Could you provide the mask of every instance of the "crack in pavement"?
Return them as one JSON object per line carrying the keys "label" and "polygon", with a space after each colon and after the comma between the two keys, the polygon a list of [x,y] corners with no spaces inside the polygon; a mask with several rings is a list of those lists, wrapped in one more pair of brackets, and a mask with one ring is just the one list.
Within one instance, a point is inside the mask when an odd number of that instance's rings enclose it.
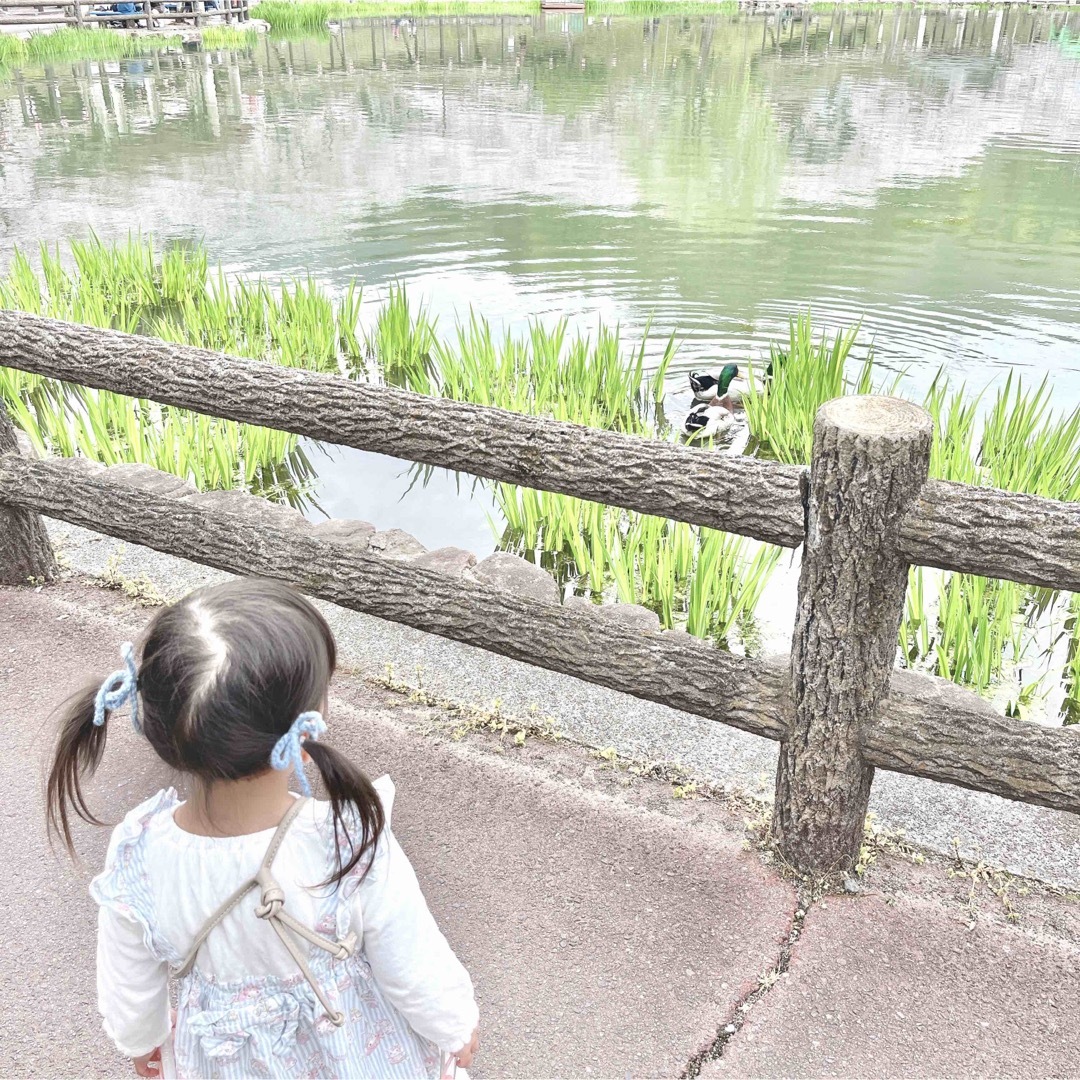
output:
{"label": "crack in pavement", "polygon": [[811,897],[800,892],[797,898],[790,931],[779,952],[776,964],[760,976],[757,987],[745,994],[735,1007],[730,1021],[719,1030],[713,1042],[691,1057],[680,1076],[680,1080],[695,1080],[704,1064],[721,1059],[726,1047],[743,1026],[754,1008],[788,972],[794,948],[800,938],[805,920],[813,901]]}

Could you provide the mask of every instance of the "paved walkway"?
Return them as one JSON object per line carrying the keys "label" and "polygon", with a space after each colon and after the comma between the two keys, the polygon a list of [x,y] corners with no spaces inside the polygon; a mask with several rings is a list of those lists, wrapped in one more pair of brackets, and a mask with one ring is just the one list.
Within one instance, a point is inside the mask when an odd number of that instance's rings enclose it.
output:
{"label": "paved walkway", "polygon": [[[919,867],[882,854],[858,896],[820,900],[805,915],[795,894],[749,842],[740,811],[717,800],[675,799],[669,783],[638,778],[571,745],[531,739],[521,749],[490,734],[449,739],[447,715],[346,675],[336,680],[330,710],[332,736],[374,775],[389,771],[398,787],[394,824],[446,934],[473,974],[481,1002],[484,1046],[475,1077],[674,1077],[703,1065],[703,1075],[1080,1076],[1080,1039],[1075,1022],[1080,992],[1080,914],[1075,903],[1034,888],[1029,896],[1001,895],[1008,882],[985,873],[959,879],[934,859]],[[117,644],[138,632],[148,615],[116,593],[73,582],[41,590],[0,588],[0,697],[8,743],[0,762],[0,852],[5,870],[5,947],[0,953],[0,1075],[7,1077],[121,1076],[129,1071],[100,1036],[93,991],[94,911],[84,885],[103,855],[108,830],[79,830],[85,867],[74,868],[47,848],[42,823],[39,771],[51,737],[46,715],[70,690],[115,668]],[[91,801],[109,821],[170,779],[124,725],[115,726]],[[1007,923],[1005,899],[1015,905],[1018,922]]]}

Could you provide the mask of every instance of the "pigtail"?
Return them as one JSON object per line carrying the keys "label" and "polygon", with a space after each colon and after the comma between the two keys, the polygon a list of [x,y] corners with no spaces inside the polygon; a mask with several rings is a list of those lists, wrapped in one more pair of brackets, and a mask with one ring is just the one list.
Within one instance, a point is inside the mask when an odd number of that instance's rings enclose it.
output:
{"label": "pigtail", "polygon": [[95,725],[95,708],[99,688],[89,684],[61,706],[59,712],[59,729],[52,766],[46,783],[46,817],[49,832],[62,840],[69,853],[75,854],[69,812],[74,809],[76,816],[91,824],[104,825],[89,809],[82,787],[83,779],[93,775],[101,761],[106,743],[106,725]]}
{"label": "pigtail", "polygon": [[385,816],[380,798],[368,777],[341,752],[314,739],[309,739],[302,745],[319,771],[327,795],[331,803],[335,840],[336,870],[321,886],[330,888],[340,883],[374,847],[385,825]]}

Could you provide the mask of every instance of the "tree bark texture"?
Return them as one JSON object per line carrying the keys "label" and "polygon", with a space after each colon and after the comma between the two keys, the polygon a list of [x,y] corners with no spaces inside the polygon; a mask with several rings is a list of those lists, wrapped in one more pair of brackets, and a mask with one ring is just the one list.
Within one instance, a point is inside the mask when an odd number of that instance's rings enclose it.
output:
{"label": "tree bark texture", "polygon": [[815,417],[813,460],[807,495],[807,540],[804,547],[791,660],[794,723],[780,750],[773,825],[782,856],[802,874],[818,877],[852,867],[858,857],[873,774],[860,749],[860,734],[888,693],[908,577],[908,563],[897,551],[896,532],[927,478],[932,428],[930,417],[923,409],[895,398],[862,396],[837,399],[824,405]]}
{"label": "tree bark texture", "polygon": [[[391,546],[367,523],[336,520],[314,527],[295,511],[231,491],[199,494],[178,478],[143,466],[124,465],[106,469],[81,460],[32,461],[15,455],[0,456],[0,503],[33,509],[62,520],[230,572],[279,578],[338,604],[716,720],[776,741],[784,737],[793,723],[787,666],[733,657],[683,633],[633,630],[613,623],[615,610],[589,605],[565,607],[486,586],[467,573],[435,573],[422,563],[448,563],[417,545],[400,544],[408,559],[380,555]],[[863,725],[860,745],[872,765],[1062,810],[1080,812],[1080,730],[1049,728],[999,716],[981,698],[944,680],[895,671],[890,695]]]}
{"label": "tree bark texture", "polygon": [[[723,455],[482,407],[226,356],[205,350],[55,321],[24,313],[0,311],[0,364],[35,373],[394,456],[687,521],[791,547],[803,542],[803,515],[798,488],[804,468]],[[902,552],[910,563],[1057,588],[1080,590],[1080,505],[932,480],[898,532]]]}
{"label": "tree bark texture", "polygon": [[1039,805],[1080,813],[1080,726],[1056,728],[1002,716],[987,701],[947,680],[906,671],[893,671],[889,696],[860,734],[864,758],[871,765]]}
{"label": "tree bark texture", "polygon": [[1050,588],[1080,591],[1080,503],[1057,501],[1031,495],[941,481],[928,481],[915,505],[902,524],[899,537],[900,551],[910,563],[1004,579]]}
{"label": "tree bark texture", "polygon": [[359,530],[354,541],[333,539],[333,531],[322,534],[298,513],[238,492],[196,493],[180,480],[140,465],[105,468],[78,458],[34,463],[14,456],[0,456],[0,499],[36,508],[49,516],[237,574],[255,575],[293,582],[305,592],[337,604],[710,718],[777,740],[785,728],[788,695],[786,671],[779,665],[768,667],[728,653],[682,632],[644,632],[621,625],[597,608],[564,607],[555,600],[544,601],[492,587],[464,572],[454,576],[424,567],[423,549],[405,559],[377,554],[370,534]]}
{"label": "tree bark texture", "polygon": [[[9,585],[27,584],[32,581],[51,580],[57,576],[58,570],[53,549],[43,522],[38,514],[29,510],[8,506],[0,506],[0,584]],[[0,454],[18,454],[18,445],[14,427],[0,398]]]}
{"label": "tree bark texture", "polygon": [[698,524],[793,548],[801,543],[803,526],[799,484],[803,469],[622,434],[383,387],[360,384],[344,378],[231,357],[201,349],[0,310],[0,365],[231,419],[289,431],[317,439]]}

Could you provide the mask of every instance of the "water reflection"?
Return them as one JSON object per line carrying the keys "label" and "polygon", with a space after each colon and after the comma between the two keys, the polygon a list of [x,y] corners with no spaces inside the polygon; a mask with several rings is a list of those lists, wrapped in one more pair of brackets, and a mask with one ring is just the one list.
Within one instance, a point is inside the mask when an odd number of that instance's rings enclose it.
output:
{"label": "water reflection", "polygon": [[644,19],[571,16],[383,19],[347,25],[317,40],[260,39],[251,50],[224,53],[170,52],[136,61],[72,63],[0,76],[0,252],[94,230],[109,240],[139,229],[167,241],[205,237],[212,254],[230,269],[277,278],[310,273],[333,289],[359,276],[369,299],[397,279],[424,296],[443,325],[475,304],[501,328],[567,315],[577,329],[618,322],[631,340],[651,315],[659,332],[677,326],[686,340],[670,378],[677,411],[687,369],[703,362],[758,354],[798,307],[811,306],[825,328],[860,319],[885,365],[910,370],[918,394],[942,365],[979,387],[1010,367],[1053,373],[1059,401],[1080,404],[1080,12],[965,8]]}
{"label": "water reflection", "polygon": [[376,288],[396,278],[414,283],[445,318],[475,302],[499,322],[565,314],[588,325],[599,315],[638,330],[649,316],[688,335],[679,371],[707,359],[745,356],[778,331],[793,307],[810,304],[826,325],[861,318],[886,362],[915,366],[925,382],[943,364],[983,382],[1001,367],[1062,371],[1061,393],[1079,401],[1080,63],[1070,48],[1080,13],[1002,10],[837,10],[803,15],[590,20],[579,16],[375,20],[303,42],[265,39],[243,53],[169,53],[143,60],[59,65],[10,77],[0,96],[0,215],[8,245],[83,233],[88,223],[108,239],[137,228],[170,238],[204,236],[228,267],[274,276],[311,272],[333,286],[356,274]]}

